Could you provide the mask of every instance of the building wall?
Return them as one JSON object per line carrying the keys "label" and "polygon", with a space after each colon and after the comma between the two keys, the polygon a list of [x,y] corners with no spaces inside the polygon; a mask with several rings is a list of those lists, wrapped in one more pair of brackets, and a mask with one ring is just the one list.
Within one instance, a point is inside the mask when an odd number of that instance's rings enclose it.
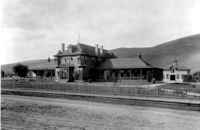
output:
{"label": "building wall", "polygon": [[64,56],[60,58],[60,66],[61,66],[65,67],[69,65],[69,66],[73,66],[77,67],[80,66],[81,62],[80,60],[80,56]]}
{"label": "building wall", "polygon": [[[174,82],[181,83],[184,81],[184,76],[189,74],[190,73],[186,70],[176,70],[173,72],[169,70],[164,70],[163,73],[163,82],[172,83]],[[176,79],[172,80],[174,76],[174,78]]]}
{"label": "building wall", "polygon": [[162,77],[163,71],[162,69],[152,68],[132,68],[128,69],[111,69],[113,70],[109,69],[103,70],[103,77],[102,77],[104,81],[109,81],[126,80],[146,80],[150,82],[151,82],[153,78],[154,79],[157,81],[161,81],[163,76]]}
{"label": "building wall", "polygon": [[76,55],[78,56],[64,56],[60,57],[58,62],[60,63],[57,68],[56,71],[56,78],[57,80],[64,79],[69,79],[69,72],[68,67],[73,67],[73,74],[72,74],[74,79],[77,80],[86,80],[91,78],[93,76],[91,76],[92,71],[96,66],[97,62],[97,58],[95,57],[80,55]]}

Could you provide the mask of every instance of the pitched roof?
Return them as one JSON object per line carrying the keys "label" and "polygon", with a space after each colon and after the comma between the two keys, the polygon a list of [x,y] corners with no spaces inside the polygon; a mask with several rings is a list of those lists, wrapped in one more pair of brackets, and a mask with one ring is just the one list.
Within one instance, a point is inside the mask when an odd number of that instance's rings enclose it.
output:
{"label": "pitched roof", "polygon": [[80,52],[83,54],[87,54],[93,56],[97,55],[96,54],[95,51],[95,47],[88,45],[80,43],[79,43],[76,45],[80,48]]}
{"label": "pitched roof", "polygon": [[120,58],[108,59],[99,66],[99,69],[121,69],[136,68],[152,68],[152,66],[151,65],[146,63],[142,60],[140,58],[136,57],[137,58]]}
{"label": "pitched roof", "polygon": [[[176,66],[177,70],[191,70],[187,67],[182,65],[177,64],[179,65]],[[162,68],[166,69],[164,70],[169,70],[171,65],[168,65]]]}
{"label": "pitched roof", "polygon": [[[95,47],[81,43],[79,43],[75,45],[70,45],[67,47],[72,47],[73,51],[73,52],[68,51],[70,50],[66,50],[63,52],[59,51],[55,56],[59,56],[70,55],[68,56],[75,55],[81,55],[81,54],[83,55],[96,56],[95,49]],[[103,49],[103,55],[100,56],[105,57],[114,57],[114,54],[113,53],[108,51],[108,50]]]}
{"label": "pitched roof", "polygon": [[68,48],[71,48],[73,52],[73,53],[68,50],[68,49],[63,52],[59,50],[57,54],[54,56],[59,56],[70,55],[74,55],[81,54],[81,52],[80,47],[79,47],[76,45],[70,45],[72,44],[68,45]]}

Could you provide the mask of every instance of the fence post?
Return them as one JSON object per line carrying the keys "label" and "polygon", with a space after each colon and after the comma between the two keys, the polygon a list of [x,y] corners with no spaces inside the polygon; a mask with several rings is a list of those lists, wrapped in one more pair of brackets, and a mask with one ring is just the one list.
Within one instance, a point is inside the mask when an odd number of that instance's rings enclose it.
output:
{"label": "fence post", "polygon": [[11,87],[15,88],[15,82],[16,82],[14,78],[12,84],[13,86]]}

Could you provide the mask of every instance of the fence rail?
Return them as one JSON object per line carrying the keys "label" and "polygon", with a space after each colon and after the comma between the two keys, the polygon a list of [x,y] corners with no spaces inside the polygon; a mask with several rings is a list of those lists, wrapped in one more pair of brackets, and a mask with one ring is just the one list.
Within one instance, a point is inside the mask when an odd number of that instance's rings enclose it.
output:
{"label": "fence rail", "polygon": [[41,90],[60,91],[64,92],[81,93],[96,94],[111,95],[130,96],[134,96],[153,97],[165,97],[174,98],[193,99],[200,99],[200,96],[188,95],[187,92],[189,92],[189,88],[188,90],[184,89],[167,89],[160,87],[149,88],[147,87],[129,87],[109,86],[94,86],[83,84],[77,84],[59,83],[51,81],[20,81],[10,80],[8,81],[2,81],[1,83],[1,87],[4,88],[11,88],[15,89],[19,88],[24,89]]}

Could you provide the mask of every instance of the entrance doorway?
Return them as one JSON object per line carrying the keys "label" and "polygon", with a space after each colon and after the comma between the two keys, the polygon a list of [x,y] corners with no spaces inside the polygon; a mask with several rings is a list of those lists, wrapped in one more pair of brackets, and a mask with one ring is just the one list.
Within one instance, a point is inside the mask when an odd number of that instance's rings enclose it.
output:
{"label": "entrance doorway", "polygon": [[170,75],[170,80],[174,81],[175,79],[175,75]]}
{"label": "entrance doorway", "polygon": [[69,71],[69,76],[68,80],[69,82],[73,82],[74,80],[74,67],[70,67],[67,69],[69,69],[68,73]]}

